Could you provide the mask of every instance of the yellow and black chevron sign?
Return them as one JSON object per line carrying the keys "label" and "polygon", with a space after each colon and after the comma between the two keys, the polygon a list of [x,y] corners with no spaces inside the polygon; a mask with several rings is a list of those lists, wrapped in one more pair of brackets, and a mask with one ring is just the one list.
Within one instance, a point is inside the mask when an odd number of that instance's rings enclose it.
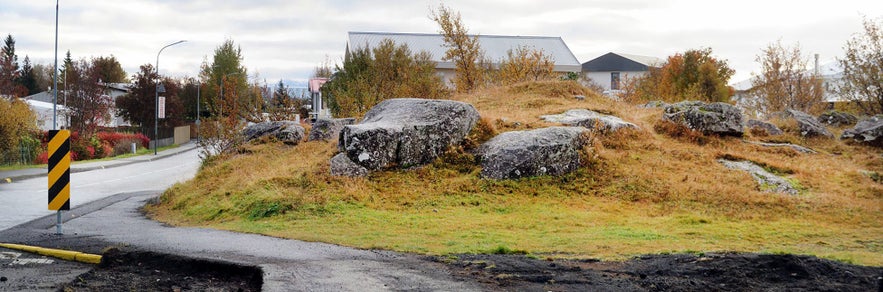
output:
{"label": "yellow and black chevron sign", "polygon": [[48,209],[57,211],[60,210],[70,210],[70,131],[66,130],[49,130],[48,156],[48,185],[49,189],[48,196]]}

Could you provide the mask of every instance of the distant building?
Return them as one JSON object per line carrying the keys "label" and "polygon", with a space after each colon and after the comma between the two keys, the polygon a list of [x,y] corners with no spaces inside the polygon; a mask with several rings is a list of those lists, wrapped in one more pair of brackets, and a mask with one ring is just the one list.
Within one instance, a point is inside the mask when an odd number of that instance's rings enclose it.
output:
{"label": "distant building", "polygon": [[582,64],[581,68],[583,76],[603,88],[605,92],[616,91],[621,89],[622,81],[626,78],[634,78],[642,76],[652,67],[660,67],[664,62],[664,60],[654,57],[617,53],[610,52]]}
{"label": "distant building", "polygon": [[[839,87],[843,77],[843,70],[838,62],[832,62],[819,66],[817,60],[815,68],[811,70],[807,70],[807,74],[811,73],[814,69],[821,79],[824,90],[823,94],[824,100],[828,104],[828,108],[834,108],[834,103],[848,102],[844,97],[837,93],[837,87]],[[734,83],[730,85],[734,88],[734,95],[730,98],[738,105],[743,106],[747,105],[751,98],[750,93],[754,88],[752,83],[758,77],[751,77],[751,78]]]}
{"label": "distant building", "polygon": [[[55,97],[52,92],[47,91],[28,96],[23,98],[38,115],[38,119],[42,120],[41,128],[45,130],[52,128],[52,119],[51,112]],[[67,128],[70,124],[70,114],[66,107],[67,103],[67,96],[64,91],[59,91],[56,109],[63,108],[63,111],[58,111],[57,123],[59,128]],[[132,85],[127,83],[101,83],[106,89],[105,94],[114,100],[118,97],[128,93]],[[110,122],[101,124],[104,127],[108,127],[129,126],[130,124],[117,114],[115,107],[111,107],[109,114],[111,118]],[[47,120],[45,110],[47,107],[49,111]],[[43,128],[47,126],[48,124],[48,128]]]}
{"label": "distant building", "polygon": [[[493,66],[498,67],[500,62],[508,57],[508,51],[516,49],[521,46],[539,50],[552,57],[554,61],[554,72],[564,73],[571,72],[580,73],[580,63],[560,37],[528,36],[478,35],[478,41],[485,54],[492,62]],[[446,84],[450,87],[455,76],[455,66],[453,62],[441,60],[447,49],[444,45],[443,35],[437,34],[403,33],[374,32],[349,32],[347,47],[348,53],[351,49],[366,48],[373,48],[377,46],[385,39],[390,39],[398,45],[405,44],[413,52],[425,51],[431,54],[432,60],[437,63],[436,70]]]}

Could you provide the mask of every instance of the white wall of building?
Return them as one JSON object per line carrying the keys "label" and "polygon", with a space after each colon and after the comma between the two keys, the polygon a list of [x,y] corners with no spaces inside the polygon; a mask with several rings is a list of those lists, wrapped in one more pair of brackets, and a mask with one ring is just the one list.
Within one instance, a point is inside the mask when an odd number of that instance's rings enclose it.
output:
{"label": "white wall of building", "polygon": [[[599,72],[583,72],[584,77],[602,87],[606,91],[611,90],[611,77],[613,72],[609,71],[601,71]],[[647,71],[625,71],[619,72],[620,78],[620,90],[624,81],[628,78],[635,78],[643,76]]]}

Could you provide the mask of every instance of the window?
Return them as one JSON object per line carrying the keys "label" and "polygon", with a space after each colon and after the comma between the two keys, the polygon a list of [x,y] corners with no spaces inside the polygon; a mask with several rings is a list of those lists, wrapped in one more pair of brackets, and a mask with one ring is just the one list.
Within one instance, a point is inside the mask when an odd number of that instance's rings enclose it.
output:
{"label": "window", "polygon": [[619,90],[620,88],[620,72],[611,72],[611,78],[610,89],[613,90]]}

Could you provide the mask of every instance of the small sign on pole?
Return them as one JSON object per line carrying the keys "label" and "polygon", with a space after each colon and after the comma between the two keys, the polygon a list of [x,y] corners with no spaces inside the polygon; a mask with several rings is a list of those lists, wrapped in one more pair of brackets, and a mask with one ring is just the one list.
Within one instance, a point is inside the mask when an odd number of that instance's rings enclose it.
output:
{"label": "small sign on pole", "polygon": [[159,119],[163,119],[165,118],[166,98],[163,96],[159,96],[158,107],[159,105],[158,113],[158,117]]}
{"label": "small sign on pole", "polygon": [[62,220],[61,212],[70,210],[70,131],[66,130],[50,130],[49,135],[48,152],[49,156],[48,161],[48,209],[57,211],[57,215],[56,234],[62,234]]}

